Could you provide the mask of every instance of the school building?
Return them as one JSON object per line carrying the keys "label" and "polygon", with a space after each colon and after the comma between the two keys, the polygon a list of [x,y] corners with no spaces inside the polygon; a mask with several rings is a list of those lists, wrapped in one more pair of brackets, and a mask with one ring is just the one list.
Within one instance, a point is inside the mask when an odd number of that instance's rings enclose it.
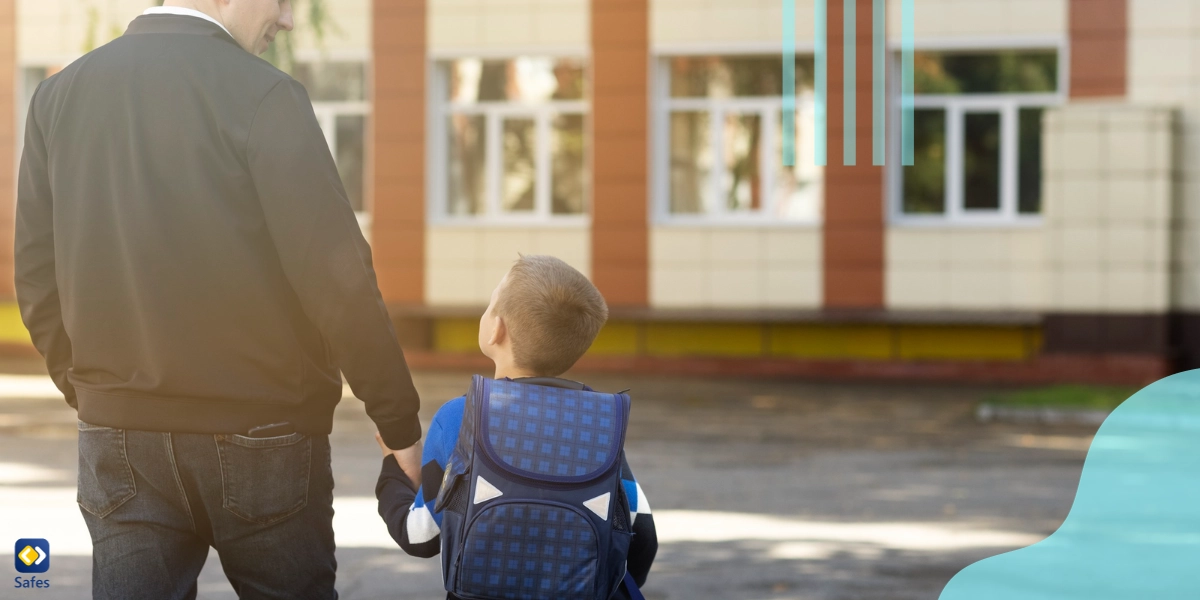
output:
{"label": "school building", "polygon": [[[815,0],[796,0],[796,165],[783,165],[782,0],[323,0],[328,14],[316,36],[306,0],[292,0],[298,7],[292,73],[305,84],[374,253],[376,272],[410,360],[418,367],[483,367],[476,346],[476,323],[493,287],[519,252],[556,254],[592,278],[609,301],[613,315],[582,367],[647,372],[1018,382],[1148,382],[1173,371],[1200,365],[1200,0],[915,0],[915,165],[899,166],[901,0],[887,0],[886,119],[878,125],[873,112],[873,0],[827,0],[827,167],[815,166]],[[28,345],[12,302],[11,249],[13,182],[25,106],[36,82],[120,32],[151,0],[0,0],[0,113],[13,109],[0,134],[0,201],[5,207],[0,254],[0,338]],[[873,130],[888,130],[884,166],[874,166]],[[847,57],[857,74],[847,86]]]}

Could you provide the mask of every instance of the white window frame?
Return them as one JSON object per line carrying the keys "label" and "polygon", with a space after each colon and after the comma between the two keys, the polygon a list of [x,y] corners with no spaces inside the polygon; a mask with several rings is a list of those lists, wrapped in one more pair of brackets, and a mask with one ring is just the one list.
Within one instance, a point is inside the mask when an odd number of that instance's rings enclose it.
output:
{"label": "white window frame", "polygon": [[[901,133],[900,62],[898,52],[890,53],[889,86],[890,108],[888,118],[888,151],[887,162],[888,214],[890,223],[901,226],[926,227],[957,226],[1006,226],[1021,227],[1038,226],[1043,223],[1043,213],[1019,213],[1019,118],[1021,109],[1032,108],[1049,109],[1066,103],[1068,97],[1069,63],[1067,44],[1063,40],[1023,39],[1008,40],[975,40],[963,44],[950,41],[921,45],[916,51],[1056,51],[1058,59],[1057,91],[1052,93],[969,94],[953,95],[915,95],[914,109],[944,109],[946,119],[945,212],[941,214],[910,214],[903,211],[903,168],[901,164]],[[964,144],[962,129],[966,113],[999,113],[1001,120],[1000,210],[969,210],[964,207]]]}
{"label": "white window frame", "polygon": [[[551,150],[553,119],[560,115],[582,115],[585,120],[585,137],[590,133],[590,103],[586,99],[576,100],[453,102],[444,96],[448,80],[447,63],[453,59],[476,58],[487,60],[508,60],[529,56],[579,60],[586,65],[586,58],[569,54],[530,52],[513,55],[434,56],[430,69],[432,84],[430,88],[431,124],[428,144],[431,168],[428,203],[430,223],[438,225],[538,226],[585,226],[589,223],[592,203],[592,185],[585,186],[584,211],[580,214],[554,214],[552,204],[552,154]],[[485,200],[483,214],[455,215],[449,213],[447,122],[452,114],[485,116]],[[535,168],[534,207],[532,211],[505,212],[502,208],[503,150],[503,119],[513,117],[533,120],[535,128]],[[589,151],[585,143],[584,178],[590,166]]]}
{"label": "white window frame", "polygon": [[[677,52],[657,54],[654,61],[652,94],[653,98],[651,155],[653,180],[652,219],[656,225],[677,226],[737,226],[754,225],[811,228],[820,226],[823,220],[824,182],[823,173],[817,185],[817,216],[812,219],[782,219],[775,216],[776,147],[783,107],[783,96],[712,98],[673,98],[670,94],[670,61],[673,57],[694,55],[717,56],[760,55],[778,53],[778,47],[756,48],[731,49],[711,48],[700,52],[691,48],[680,48]],[[714,157],[713,167],[706,182],[709,192],[704,214],[677,214],[670,211],[670,129],[672,112],[706,111],[709,117],[710,142]],[[763,158],[759,175],[763,195],[761,208],[753,213],[730,211],[724,201],[723,186],[729,176],[722,159],[724,119],[729,114],[758,114],[765,130],[760,137],[759,155]],[[811,122],[800,115],[815,113],[815,98],[808,94],[796,97],[798,123]],[[800,155],[799,139],[796,156]]]}
{"label": "white window frame", "polygon": [[354,213],[363,231],[370,231],[372,208],[372,202],[368,195],[369,184],[367,180],[369,176],[368,166],[371,150],[369,142],[372,110],[371,101],[371,79],[372,68],[370,57],[362,52],[346,51],[333,53],[313,51],[297,52],[296,62],[311,63],[362,63],[364,70],[364,99],[360,101],[313,101],[312,106],[318,122],[326,140],[330,153],[336,164],[337,158],[337,130],[336,125],[338,116],[362,116],[364,120],[363,191],[363,209]]}

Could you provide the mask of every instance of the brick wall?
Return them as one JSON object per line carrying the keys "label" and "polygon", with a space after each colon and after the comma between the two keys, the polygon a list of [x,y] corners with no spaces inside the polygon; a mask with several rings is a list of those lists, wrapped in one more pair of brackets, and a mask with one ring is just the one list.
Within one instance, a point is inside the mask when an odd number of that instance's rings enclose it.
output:
{"label": "brick wall", "polygon": [[645,306],[648,302],[648,143],[649,0],[592,0],[591,5],[591,100],[592,244],[592,278],[611,306]]}
{"label": "brick wall", "polygon": [[373,57],[372,114],[369,135],[367,196],[372,216],[372,243],[374,264],[383,296],[388,303],[424,303],[426,63],[426,0],[373,0]]}

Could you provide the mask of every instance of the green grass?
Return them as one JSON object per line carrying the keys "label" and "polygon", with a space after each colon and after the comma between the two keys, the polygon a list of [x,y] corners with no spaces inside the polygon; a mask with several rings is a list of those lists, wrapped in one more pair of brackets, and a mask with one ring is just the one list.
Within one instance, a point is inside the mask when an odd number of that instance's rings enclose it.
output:
{"label": "green grass", "polygon": [[1092,410],[1112,410],[1137,391],[1138,388],[1105,386],[1059,385],[1055,386],[1026,389],[991,395],[985,400],[989,403],[998,406]]}

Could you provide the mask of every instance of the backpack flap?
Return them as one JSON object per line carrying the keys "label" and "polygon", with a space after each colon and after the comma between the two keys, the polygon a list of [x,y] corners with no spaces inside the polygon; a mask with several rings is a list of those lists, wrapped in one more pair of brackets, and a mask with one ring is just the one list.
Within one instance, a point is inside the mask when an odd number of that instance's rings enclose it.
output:
{"label": "backpack flap", "polygon": [[479,446],[497,467],[517,476],[550,483],[577,484],[594,480],[618,467],[628,413],[628,396],[526,384],[518,382],[484,380],[483,385],[488,389],[480,411]]}

